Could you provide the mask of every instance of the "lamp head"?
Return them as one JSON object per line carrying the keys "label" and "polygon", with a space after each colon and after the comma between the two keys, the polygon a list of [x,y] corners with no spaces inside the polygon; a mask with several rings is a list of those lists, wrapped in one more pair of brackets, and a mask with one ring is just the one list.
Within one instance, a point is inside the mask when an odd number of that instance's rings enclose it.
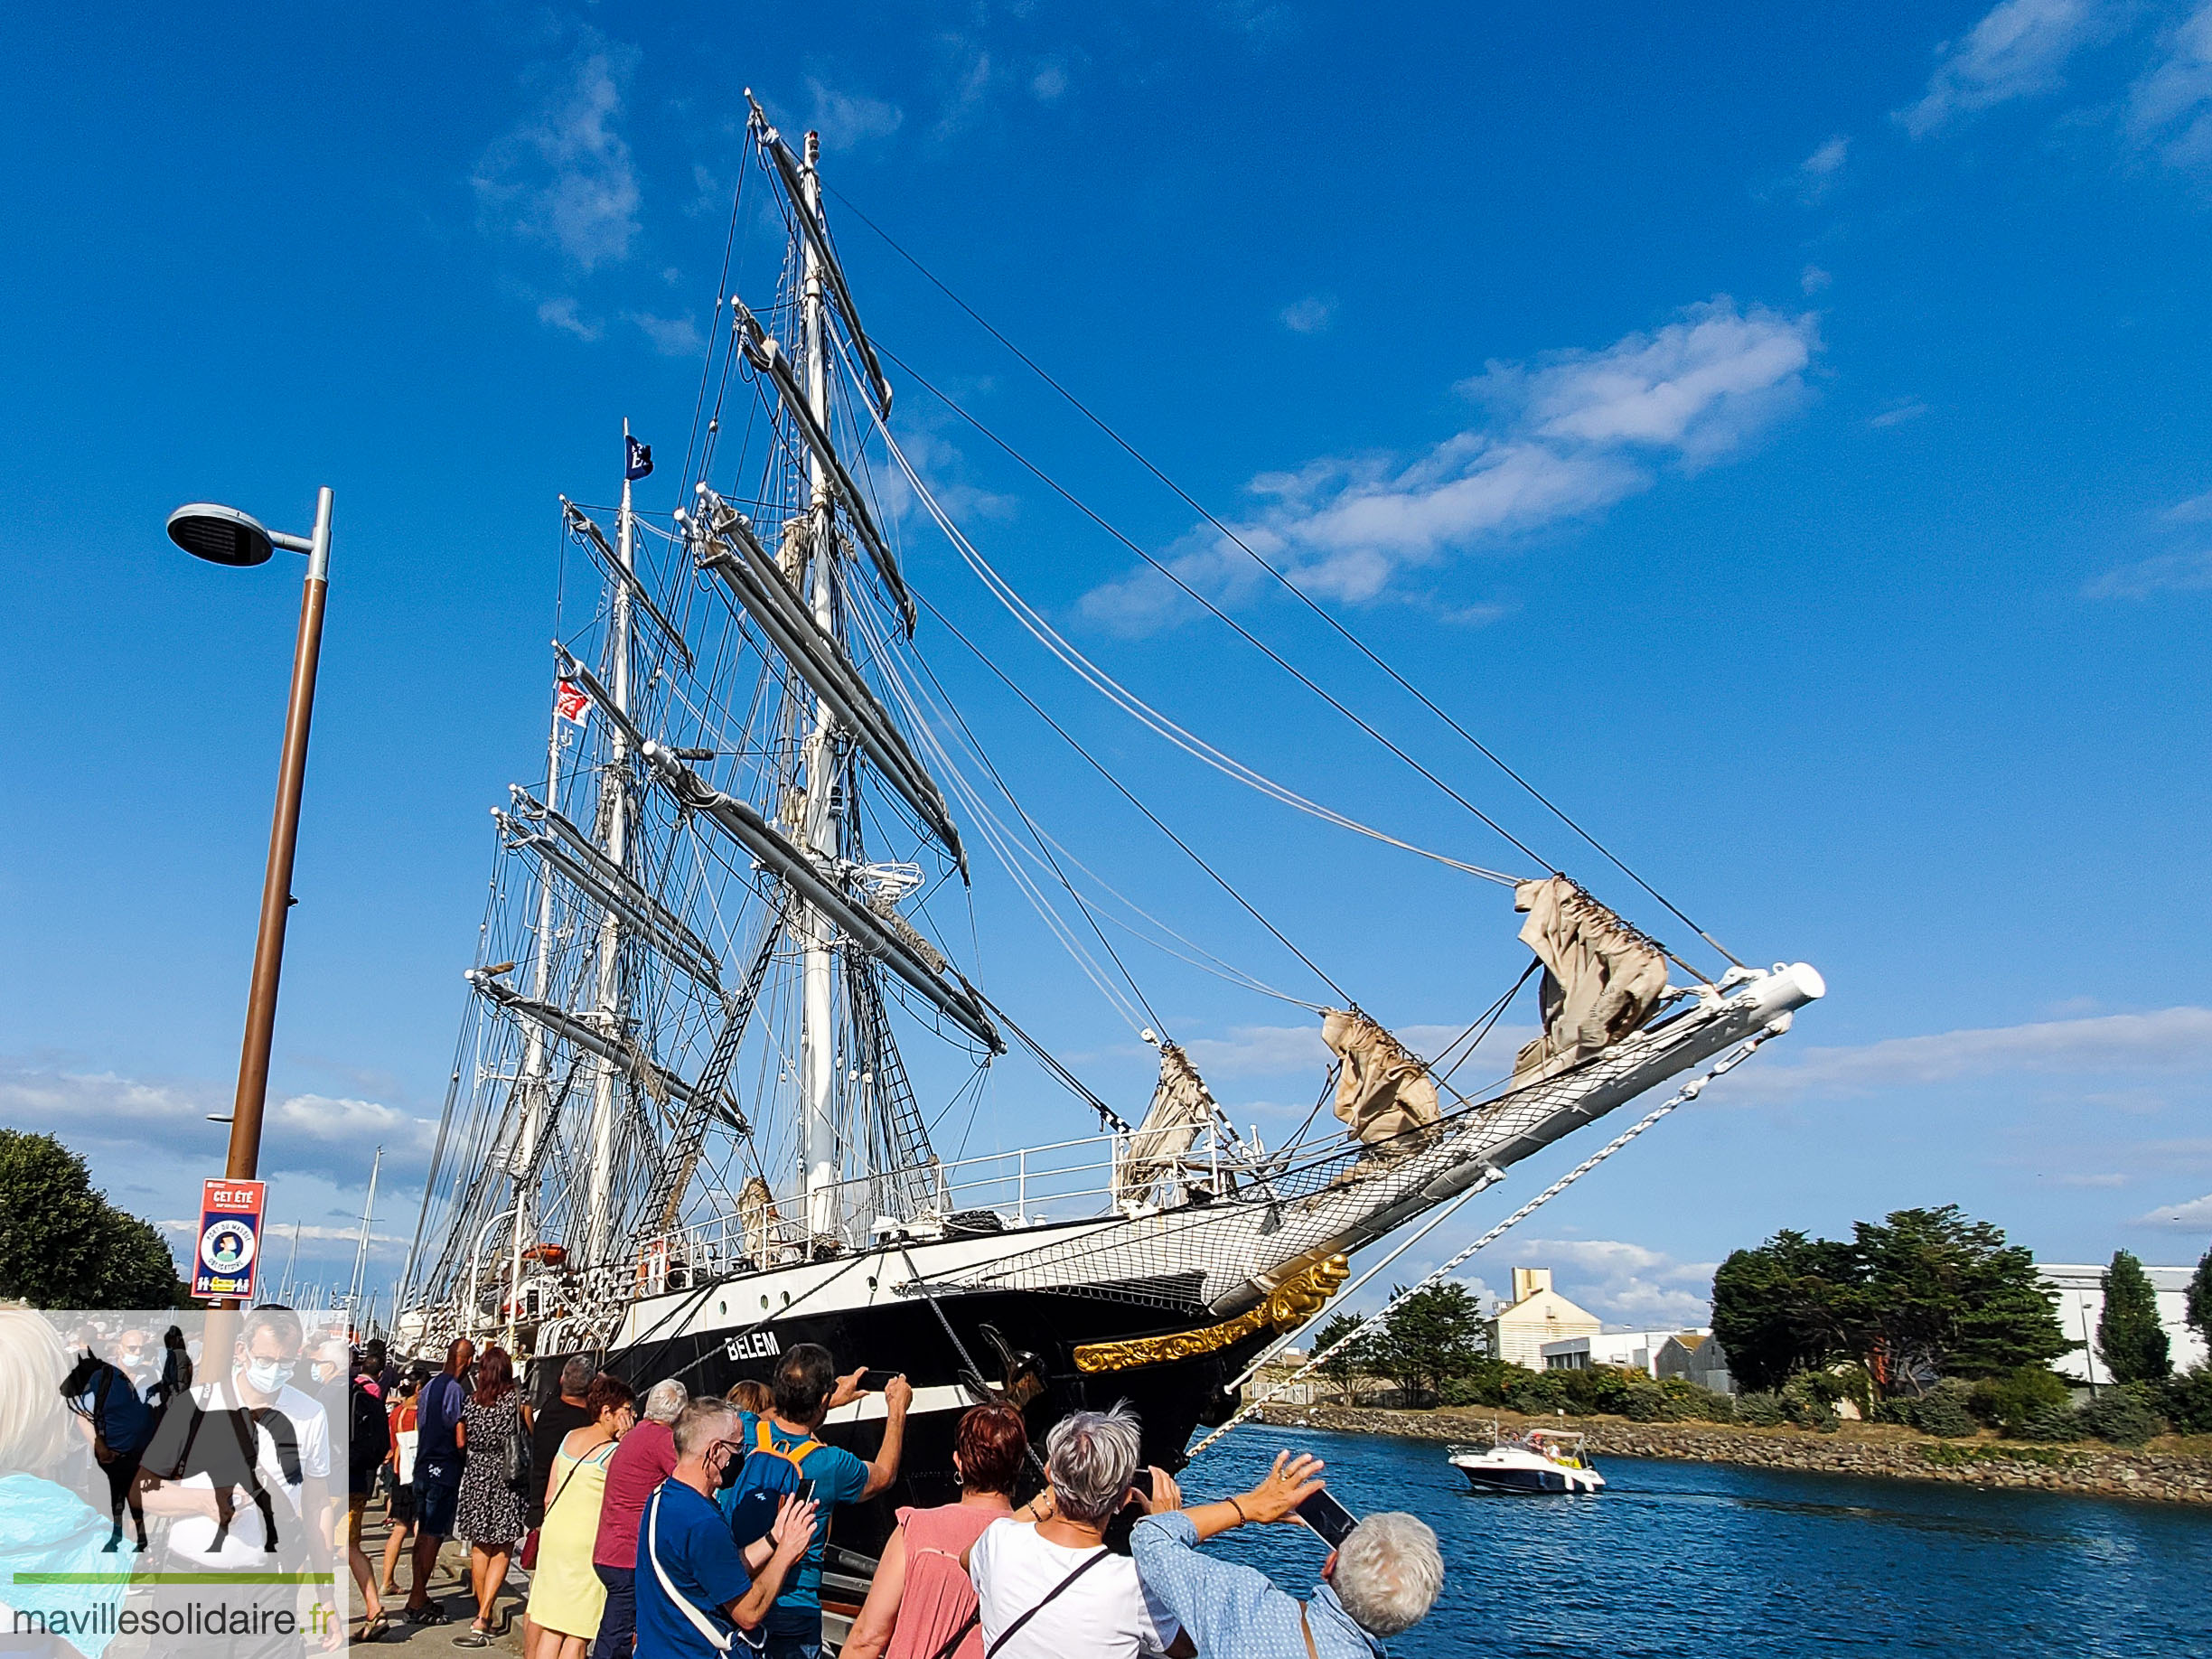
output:
{"label": "lamp head", "polygon": [[219,504],[201,502],[181,506],[169,515],[166,530],[173,542],[194,557],[221,565],[236,567],[255,567],[270,560],[275,548],[270,535],[258,520],[238,510]]}

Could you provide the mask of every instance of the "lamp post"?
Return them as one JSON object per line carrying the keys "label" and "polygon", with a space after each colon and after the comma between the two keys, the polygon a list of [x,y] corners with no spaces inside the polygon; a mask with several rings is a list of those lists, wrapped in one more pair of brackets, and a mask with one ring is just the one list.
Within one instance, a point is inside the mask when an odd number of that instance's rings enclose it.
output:
{"label": "lamp post", "polygon": [[177,508],[167,519],[167,534],[183,550],[212,563],[240,567],[266,564],[276,548],[306,555],[307,563],[238,1083],[230,1125],[226,1179],[251,1180],[257,1173],[302,796],[327,588],[333,497],[331,488],[319,489],[313,534],[305,538],[271,531],[238,509],[199,502]]}

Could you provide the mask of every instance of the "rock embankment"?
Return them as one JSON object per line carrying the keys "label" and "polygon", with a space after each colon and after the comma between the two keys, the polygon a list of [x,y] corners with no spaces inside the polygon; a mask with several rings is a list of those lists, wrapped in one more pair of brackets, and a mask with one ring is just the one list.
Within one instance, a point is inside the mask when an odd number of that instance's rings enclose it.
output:
{"label": "rock embankment", "polygon": [[2212,1456],[2189,1449],[2127,1449],[2087,1445],[2031,1445],[1997,1439],[1943,1440],[1888,1425],[1845,1423],[1834,1433],[1701,1422],[1643,1423],[1613,1417],[1530,1420],[1507,1411],[1450,1409],[1422,1411],[1274,1405],[1262,1409],[1259,1420],[1273,1425],[1486,1445],[1490,1420],[1514,1429],[1532,1421],[1560,1424],[1585,1433],[1592,1455],[1739,1464],[1814,1473],[1945,1481],[1986,1487],[2049,1490],[2212,1505]]}

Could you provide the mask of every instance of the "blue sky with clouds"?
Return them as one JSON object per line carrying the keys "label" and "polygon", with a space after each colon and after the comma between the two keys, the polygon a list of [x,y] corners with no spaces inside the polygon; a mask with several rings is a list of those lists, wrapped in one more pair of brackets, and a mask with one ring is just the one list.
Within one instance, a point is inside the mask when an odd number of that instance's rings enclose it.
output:
{"label": "blue sky with clouds", "polygon": [[[554,496],[612,494],[620,419],[680,453],[713,306],[748,84],[788,128],[820,127],[830,183],[1739,955],[1816,962],[1832,989],[1793,1034],[1470,1268],[1494,1284],[1526,1259],[1616,1320],[1691,1318],[1718,1257],[1784,1224],[1832,1231],[1900,1204],[1960,1201],[2053,1259],[2194,1260],[2212,1233],[2212,989],[2204,968],[2207,610],[2212,604],[2212,348],[2201,298],[2212,234],[2212,6],[2015,0],[1823,17],[1784,9],[1203,6],[773,8],[151,8],[25,14],[0,74],[7,154],[0,437],[8,491],[0,879],[0,1122],[59,1129],[132,1208],[168,1220],[219,1161],[236,1045],[296,591],[290,567],[224,573],[176,556],[159,530],[175,501],[213,494],[300,529],[321,482],[339,492],[336,576],[273,1094],[274,1211],[337,1265],[379,1141],[403,1191],[437,1118],[491,857],[486,811],[539,754],[558,550]],[[988,555],[1087,651],[1179,720],[1308,794],[1483,864],[1513,852],[905,381],[900,430]],[[1243,795],[1083,694],[912,520],[900,528],[913,576],[1378,1016],[1415,1032],[1456,1030],[1520,971],[1503,895]],[[1673,944],[1688,934],[1111,448],[833,201],[873,332],[1501,822]],[[1298,968],[926,622],[920,642],[1044,824],[1121,889],[1261,978],[1312,997]],[[1153,999],[1236,1114],[1280,1133],[1312,1102],[1321,1051],[1301,1015],[1156,956],[1136,961]],[[1142,1104],[1148,1059],[1007,888],[978,886],[976,977],[1127,1109]],[[1083,1120],[1011,1064],[978,1114],[970,1149]],[[1474,1206],[1461,1238],[1535,1188],[1569,1147]]]}

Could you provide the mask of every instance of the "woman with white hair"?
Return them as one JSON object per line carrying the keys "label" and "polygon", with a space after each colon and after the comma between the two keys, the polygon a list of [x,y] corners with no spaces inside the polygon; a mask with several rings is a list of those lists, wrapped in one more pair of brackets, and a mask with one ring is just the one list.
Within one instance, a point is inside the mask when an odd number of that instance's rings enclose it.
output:
{"label": "woman with white hair", "polygon": [[592,1651],[595,1659],[630,1659],[635,1631],[636,1607],[635,1580],[638,1533],[646,1502],[661,1482],[673,1473],[679,1458],[672,1427],[689,1400],[685,1383],[671,1377],[654,1383],[645,1393],[642,1416],[620,1441],[608,1464],[591,1563],[605,1592]]}
{"label": "woman with white hair", "polygon": [[24,1307],[0,1305],[0,1630],[25,1634],[43,1628],[53,1634],[52,1652],[98,1659],[112,1637],[117,1609],[128,1585],[128,1572],[108,1550],[111,1522],[55,1478],[69,1453],[83,1443],[60,1392],[72,1364],[59,1335],[42,1316]]}
{"label": "woman with white hair", "polygon": [[[989,1525],[963,1558],[975,1585],[984,1650],[995,1659],[1125,1659],[1167,1652],[1180,1628],[1164,1605],[1146,1595],[1131,1559],[1111,1553],[1102,1536],[1112,1519],[1133,1500],[1150,1511],[1157,1502],[1135,1489],[1141,1433],[1138,1419],[1124,1401],[1109,1412],[1073,1412],[1054,1426],[1047,1439],[1048,1490],[1026,1509]],[[1164,1473],[1150,1470],[1153,1489],[1174,1490]]]}
{"label": "woman with white hair", "polygon": [[1443,1566],[1435,1532],[1416,1516],[1401,1513],[1375,1514],[1359,1522],[1327,1557],[1311,1597],[1301,1602],[1252,1568],[1199,1554],[1195,1547],[1201,1540],[1243,1524],[1296,1521],[1298,1505],[1323,1488],[1320,1458],[1279,1453],[1270,1475],[1248,1493],[1185,1510],[1173,1482],[1161,1477],[1153,1512],[1139,1523],[1130,1539],[1134,1561],[1146,1590],[1170,1610],[1203,1656],[1235,1654],[1240,1659],[1376,1659],[1382,1639],[1401,1634],[1426,1617],[1442,1589]]}

